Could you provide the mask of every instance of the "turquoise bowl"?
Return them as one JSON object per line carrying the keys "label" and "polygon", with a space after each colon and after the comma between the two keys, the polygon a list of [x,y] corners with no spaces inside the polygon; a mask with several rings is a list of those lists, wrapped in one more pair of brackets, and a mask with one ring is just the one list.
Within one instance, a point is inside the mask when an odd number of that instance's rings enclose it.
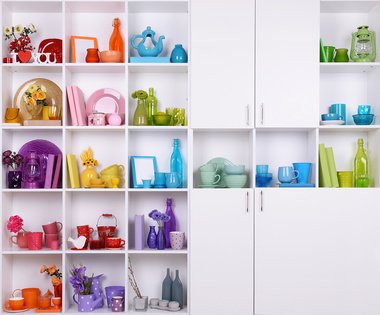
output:
{"label": "turquoise bowl", "polygon": [[224,168],[225,173],[228,175],[240,175],[244,174],[245,170],[245,165],[225,165]]}
{"label": "turquoise bowl", "polygon": [[358,125],[370,125],[373,121],[374,115],[372,114],[357,114],[352,116],[355,124]]}
{"label": "turquoise bowl", "polygon": [[247,179],[247,175],[227,175],[223,177],[225,178],[224,179],[227,187],[232,188],[242,188],[246,185]]}

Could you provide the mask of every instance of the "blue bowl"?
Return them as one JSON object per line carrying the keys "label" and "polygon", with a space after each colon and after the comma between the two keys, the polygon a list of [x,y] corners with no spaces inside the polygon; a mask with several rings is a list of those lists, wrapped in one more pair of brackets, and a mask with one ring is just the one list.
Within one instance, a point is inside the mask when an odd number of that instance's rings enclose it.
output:
{"label": "blue bowl", "polygon": [[256,174],[256,187],[268,187],[270,184],[272,180],[272,173],[259,173],[261,174]]}
{"label": "blue bowl", "polygon": [[355,124],[358,125],[370,125],[373,121],[374,115],[372,114],[357,114],[352,116]]}
{"label": "blue bowl", "polygon": [[321,117],[322,121],[337,120],[338,120],[342,117],[339,114],[335,113],[329,113],[327,114],[322,114]]}

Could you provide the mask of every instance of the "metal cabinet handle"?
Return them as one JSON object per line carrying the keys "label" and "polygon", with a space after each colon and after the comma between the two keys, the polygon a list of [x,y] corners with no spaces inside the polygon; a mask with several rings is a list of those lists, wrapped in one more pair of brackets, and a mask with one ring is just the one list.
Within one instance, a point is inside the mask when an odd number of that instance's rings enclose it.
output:
{"label": "metal cabinet handle", "polygon": [[260,211],[263,212],[263,192],[261,189],[260,194]]}
{"label": "metal cabinet handle", "polygon": [[247,190],[246,197],[246,210],[248,214],[249,212],[249,193]]}
{"label": "metal cabinet handle", "polygon": [[249,104],[247,104],[246,107],[246,125],[249,126],[250,121],[250,117]]}
{"label": "metal cabinet handle", "polygon": [[264,103],[261,103],[261,125],[265,124],[264,123]]}

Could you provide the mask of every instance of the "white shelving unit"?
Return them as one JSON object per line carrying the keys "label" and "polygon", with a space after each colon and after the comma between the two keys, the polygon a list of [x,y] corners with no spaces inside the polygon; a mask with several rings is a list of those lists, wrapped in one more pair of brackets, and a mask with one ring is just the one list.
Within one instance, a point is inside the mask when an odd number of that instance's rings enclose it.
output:
{"label": "white shelving unit", "polygon": [[[21,84],[30,79],[40,77],[54,81],[63,90],[63,124],[59,127],[19,127],[2,125],[1,130],[2,150],[11,149],[17,152],[25,142],[35,139],[45,139],[55,143],[61,150],[64,157],[68,153],[76,154],[78,161],[81,152],[90,145],[99,164],[98,171],[111,164],[123,164],[125,168],[125,186],[118,189],[71,189],[69,185],[65,158],[63,162],[63,189],[7,189],[5,181],[5,168],[0,171],[2,182],[2,206],[1,219],[2,225],[0,266],[2,278],[0,285],[2,305],[16,288],[39,287],[42,292],[52,288],[50,278],[38,273],[41,264],[56,264],[64,274],[63,299],[63,313],[78,313],[77,307],[72,300],[73,291],[68,281],[69,271],[73,264],[85,263],[89,274],[105,273],[103,288],[110,285],[124,285],[126,289],[126,313],[135,313],[132,307],[132,300],[135,295],[128,282],[128,256],[132,259],[140,290],[150,297],[161,297],[161,285],[166,273],[166,268],[171,267],[173,277],[177,268],[184,287],[185,306],[179,313],[188,314],[189,251],[187,246],[182,250],[134,250],[134,214],[144,214],[146,229],[155,224],[147,215],[153,209],[166,210],[166,198],[174,198],[174,209],[179,227],[189,239],[189,189],[192,185],[192,178],[188,178],[190,166],[190,132],[189,127],[131,126],[136,103],[130,96],[134,90],[154,87],[161,111],[168,107],[184,107],[189,116],[189,86],[190,64],[151,64],[129,63],[129,57],[135,55],[129,45],[132,35],[141,33],[149,25],[160,35],[165,34],[163,55],[169,56],[174,44],[181,43],[189,53],[190,49],[189,1],[162,0],[139,1],[117,0],[108,1],[46,0],[26,0],[22,1],[0,1],[1,26],[34,23],[38,31],[30,37],[35,47],[44,38],[61,38],[63,42],[63,64],[11,64],[1,63],[0,83],[1,87],[2,118],[6,108],[13,104],[13,96]],[[72,126],[65,90],[67,85],[76,85],[83,89],[85,100],[97,89],[108,87],[118,90],[126,100],[126,124],[121,126],[90,127]],[[173,138],[179,138],[186,169],[185,186],[179,189],[134,189],[130,184],[129,155],[156,155],[160,171],[169,171]],[[111,64],[93,64],[71,63],[70,48],[70,35],[97,36],[100,51],[108,49],[108,41],[113,29],[112,24],[115,17],[120,19],[125,48],[125,63]],[[118,236],[126,240],[125,250],[115,251],[101,250],[70,251],[66,241],[69,236],[76,237],[76,225],[88,224],[96,229],[97,219],[103,213],[113,213],[117,218]],[[54,251],[44,247],[41,251],[22,250],[9,242],[10,233],[6,230],[5,223],[10,215],[19,214],[24,220],[25,228],[32,231],[42,231],[41,225],[51,221],[63,222],[61,249]],[[3,41],[0,50],[1,57],[6,55],[8,42]],[[96,310],[97,314],[107,314],[112,311],[106,308]],[[158,314],[163,312],[149,309],[147,314]],[[26,270],[21,277],[20,270]]]}

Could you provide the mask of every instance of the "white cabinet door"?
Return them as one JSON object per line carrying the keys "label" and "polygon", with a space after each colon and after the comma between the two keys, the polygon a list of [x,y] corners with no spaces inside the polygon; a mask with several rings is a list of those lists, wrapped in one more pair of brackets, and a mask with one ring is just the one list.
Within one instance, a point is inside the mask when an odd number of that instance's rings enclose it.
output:
{"label": "white cabinet door", "polygon": [[318,125],[319,89],[319,0],[256,0],[256,116],[256,127],[308,127]]}
{"label": "white cabinet door", "polygon": [[191,127],[196,128],[228,128],[253,126],[253,105],[254,85],[253,81],[254,71],[254,2],[250,0],[191,0]]}
{"label": "white cabinet door", "polygon": [[255,315],[355,315],[359,314],[374,315],[380,314],[380,218],[378,191],[373,189],[354,190],[350,189],[274,189],[270,190],[256,190],[255,229]]}
{"label": "white cabinet door", "polygon": [[229,315],[233,314],[246,315],[253,315],[253,198],[253,189],[208,190],[201,190],[197,189],[191,192],[191,234],[189,243],[190,247],[190,301],[191,308],[189,312],[193,315]]}

